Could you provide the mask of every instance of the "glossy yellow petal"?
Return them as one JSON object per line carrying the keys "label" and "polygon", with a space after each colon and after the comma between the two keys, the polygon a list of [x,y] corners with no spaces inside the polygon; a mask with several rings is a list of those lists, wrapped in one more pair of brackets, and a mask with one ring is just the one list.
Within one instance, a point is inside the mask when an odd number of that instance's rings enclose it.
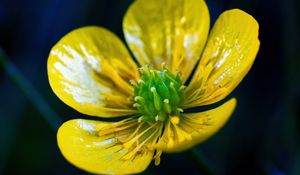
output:
{"label": "glossy yellow petal", "polygon": [[225,98],[228,94],[232,92],[248,72],[254,61],[259,48],[258,31],[259,27],[258,24],[254,18],[248,14],[237,9],[227,11],[220,15],[213,28],[209,36],[208,42],[205,49],[195,74],[190,84],[186,90],[186,100],[184,106],[189,107],[211,104]]}
{"label": "glossy yellow petal", "polygon": [[[114,123],[103,122],[97,121],[77,119],[78,120],[71,120],[64,123],[59,129],[57,135],[58,145],[63,155],[68,161],[81,169],[92,173],[101,174],[127,174],[138,173],[144,170],[152,160],[154,151],[141,151],[136,153],[134,157],[130,157],[132,153],[121,144],[118,141],[118,137],[124,136],[124,132],[125,128],[116,133],[108,133],[104,134],[98,131],[100,127],[113,127]],[[132,125],[135,123],[131,123],[128,125]]]}
{"label": "glossy yellow petal", "polygon": [[184,114],[180,117],[180,121],[177,123],[170,122],[165,126],[165,130],[163,135],[158,144],[159,148],[166,152],[179,152],[190,148],[197,144],[202,142],[209,138],[222,128],[229,118],[234,110],[236,106],[236,99],[231,99],[222,105],[214,109],[207,111],[196,113]]}
{"label": "glossy yellow petal", "polygon": [[152,63],[156,69],[161,69],[161,63],[164,61],[171,71],[180,71],[184,81],[189,76],[199,58],[207,38],[210,22],[208,9],[204,1],[205,0],[136,0],[130,7],[125,16],[123,23],[123,28],[126,40],[138,61],[142,65]]}
{"label": "glossy yellow petal", "polygon": [[114,34],[103,28],[97,27],[84,27],[71,32],[62,38],[52,49],[48,59],[48,74],[50,85],[57,96],[65,103],[82,113],[89,115],[107,117],[127,115],[136,113],[132,106],[133,87],[129,83],[129,79],[137,80],[139,76],[136,65],[131,58],[126,48],[120,40]]}

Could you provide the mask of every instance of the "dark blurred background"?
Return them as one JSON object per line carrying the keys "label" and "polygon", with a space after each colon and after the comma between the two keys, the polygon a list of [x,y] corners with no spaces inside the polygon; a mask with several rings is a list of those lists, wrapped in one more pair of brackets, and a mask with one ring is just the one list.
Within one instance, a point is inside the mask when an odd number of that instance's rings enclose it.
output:
{"label": "dark blurred background", "polygon": [[[260,25],[260,35],[261,47],[254,65],[249,73],[232,95],[238,98],[238,106],[232,117],[224,128],[215,136],[197,147],[203,154],[206,160],[218,174],[233,175],[237,174],[294,175],[300,175],[299,121],[300,117],[300,84],[299,7],[299,0],[253,0],[249,1],[241,0],[207,0],[211,15],[212,25],[222,11],[233,8],[239,8],[253,15]],[[71,30],[85,25],[97,25],[106,27],[118,35],[123,39],[122,26],[122,18],[132,0],[8,0],[0,0],[0,45],[7,54],[9,58],[36,89],[63,121],[73,118],[81,118],[85,117],[61,102],[53,93],[48,82],[46,66],[48,54],[52,46],[63,36]],[[3,67],[0,67],[0,174],[87,174],[68,163],[60,153],[56,141],[56,133],[20,89],[7,75]],[[185,153],[177,154],[163,155],[161,164],[157,167],[152,164],[143,174],[199,174],[196,164]]]}

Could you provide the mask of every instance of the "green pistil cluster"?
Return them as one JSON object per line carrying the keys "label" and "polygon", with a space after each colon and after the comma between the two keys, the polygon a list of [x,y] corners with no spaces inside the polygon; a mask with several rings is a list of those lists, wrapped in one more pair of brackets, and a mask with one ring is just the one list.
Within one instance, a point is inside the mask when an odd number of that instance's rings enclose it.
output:
{"label": "green pistil cluster", "polygon": [[135,101],[134,105],[143,115],[139,119],[139,121],[150,121],[152,122],[157,121],[163,122],[170,116],[179,116],[180,112],[184,111],[180,108],[179,108],[183,99],[183,91],[185,87],[182,83],[179,73],[175,75],[173,74],[163,65],[163,71],[155,70],[150,66],[145,66],[140,69],[141,75],[141,79],[136,83],[132,81],[134,88],[135,97],[134,100]]}

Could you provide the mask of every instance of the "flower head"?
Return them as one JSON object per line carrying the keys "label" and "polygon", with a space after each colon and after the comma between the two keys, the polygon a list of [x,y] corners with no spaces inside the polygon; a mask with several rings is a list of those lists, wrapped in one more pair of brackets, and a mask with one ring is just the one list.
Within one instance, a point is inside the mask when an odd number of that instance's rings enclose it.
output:
{"label": "flower head", "polygon": [[[52,48],[48,61],[48,73],[50,85],[55,93],[62,101],[83,114],[108,118],[125,116],[118,122],[106,122],[99,120],[76,119],[65,122],[60,128],[57,135],[59,148],[66,159],[76,166],[89,172],[105,174],[128,174],[142,172],[154,158],[156,166],[160,163],[161,152],[178,152],[189,148],[204,141],[218,131],[225,123],[232,113],[236,105],[236,100],[232,99],[217,108],[202,112],[192,113],[186,113],[184,109],[215,103],[225,98],[240,82],[250,69],[259,48],[258,31],[258,25],[254,18],[246,13],[237,9],[225,11],[217,20],[209,34],[209,13],[204,0],[178,0],[174,1],[158,0],[136,0],[130,7],[124,18],[123,27],[125,38],[139,65],[134,62],[125,46],[116,35],[101,27],[84,27],[73,31],[66,35]],[[186,82],[195,67],[190,83]]]}

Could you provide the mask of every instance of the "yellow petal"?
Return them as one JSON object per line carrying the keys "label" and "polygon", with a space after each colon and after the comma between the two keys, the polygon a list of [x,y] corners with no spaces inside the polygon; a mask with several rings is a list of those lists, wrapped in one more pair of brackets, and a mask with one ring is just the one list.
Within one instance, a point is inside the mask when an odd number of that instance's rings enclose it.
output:
{"label": "yellow petal", "polygon": [[220,15],[213,28],[208,38],[208,42],[194,76],[190,84],[186,90],[186,100],[184,106],[189,107],[211,104],[225,98],[228,94],[232,92],[248,72],[254,61],[259,48],[258,31],[259,27],[258,24],[254,18],[248,14],[237,9],[227,11]]}
{"label": "yellow petal", "polygon": [[123,147],[122,144],[118,144],[118,140],[114,134],[108,134],[99,136],[98,133],[97,127],[105,127],[108,125],[112,127],[113,123],[104,122],[88,120],[76,119],[78,120],[71,120],[64,123],[59,129],[57,135],[58,145],[63,155],[69,162],[73,164],[79,168],[92,173],[101,174],[128,174],[137,173],[143,171],[148,165],[151,161],[153,156],[153,151],[138,152],[133,159],[125,159],[129,153],[128,154],[128,150]]}
{"label": "yellow petal", "polygon": [[179,152],[190,148],[197,144],[201,143],[209,138],[222,128],[229,118],[234,110],[236,106],[236,99],[231,99],[222,105],[214,109],[207,111],[197,113],[183,114],[180,118],[180,124],[175,124],[170,122],[169,125],[170,126],[166,125],[164,134],[162,136],[159,143],[158,142],[158,147],[162,149],[166,152]]}
{"label": "yellow petal", "polygon": [[125,16],[123,23],[123,28],[126,40],[138,61],[142,65],[152,63],[156,69],[161,69],[162,62],[165,62],[171,71],[180,71],[184,81],[189,76],[199,58],[207,38],[210,22],[208,8],[203,0],[136,0],[130,7]]}
{"label": "yellow petal", "polygon": [[57,96],[65,103],[82,113],[89,115],[107,117],[127,115],[136,113],[132,106],[133,87],[130,85],[129,80],[137,80],[139,76],[136,65],[131,58],[126,48],[120,40],[114,34],[103,28],[97,27],[83,27],[69,33],[60,40],[52,49],[48,59],[48,74],[50,85]]}

